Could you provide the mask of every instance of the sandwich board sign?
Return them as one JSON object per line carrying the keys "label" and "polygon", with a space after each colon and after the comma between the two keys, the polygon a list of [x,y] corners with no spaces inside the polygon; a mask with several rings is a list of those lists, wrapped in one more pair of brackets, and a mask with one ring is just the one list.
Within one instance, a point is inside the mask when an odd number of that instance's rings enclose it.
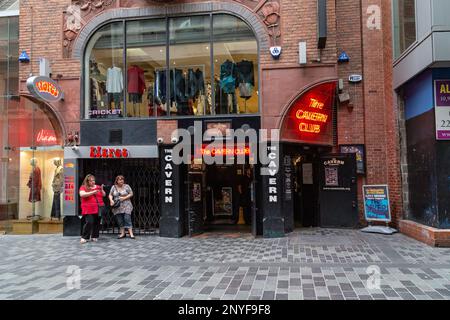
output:
{"label": "sandwich board sign", "polygon": [[364,208],[365,218],[369,223],[369,227],[362,229],[363,232],[377,233],[390,234],[397,232],[397,230],[388,227],[378,226],[370,226],[370,222],[376,221],[381,222],[385,222],[386,226],[391,220],[391,216],[389,197],[388,185],[363,185],[363,194]]}

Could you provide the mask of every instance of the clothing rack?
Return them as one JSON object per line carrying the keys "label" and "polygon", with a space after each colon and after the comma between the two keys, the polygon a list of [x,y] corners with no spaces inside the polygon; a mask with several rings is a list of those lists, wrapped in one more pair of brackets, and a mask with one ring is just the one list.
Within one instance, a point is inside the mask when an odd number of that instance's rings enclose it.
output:
{"label": "clothing rack", "polygon": [[[190,69],[199,68],[201,68],[201,70],[203,74],[204,79],[206,79],[205,77],[205,68],[206,70],[205,64],[193,64],[191,65],[176,65],[169,67],[169,71],[172,70],[179,69],[183,69],[183,71]],[[157,68],[154,68],[155,73],[157,71],[167,70],[167,68],[165,67],[161,67]],[[206,103],[204,106],[203,114],[206,114]],[[168,110],[167,111],[169,115],[170,113],[170,107],[172,106],[167,105]],[[206,80],[205,81],[205,87],[206,85]],[[206,87],[205,90],[206,92]]]}

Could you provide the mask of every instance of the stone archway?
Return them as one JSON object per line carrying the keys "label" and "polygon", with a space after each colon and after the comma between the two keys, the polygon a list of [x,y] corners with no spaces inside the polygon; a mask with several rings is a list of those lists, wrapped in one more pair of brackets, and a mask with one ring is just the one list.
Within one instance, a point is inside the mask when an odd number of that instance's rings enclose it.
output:
{"label": "stone archway", "polygon": [[258,15],[247,8],[239,4],[227,2],[203,2],[201,3],[175,4],[168,6],[157,6],[141,8],[119,8],[107,10],[91,19],[80,31],[74,42],[72,53],[72,59],[81,60],[84,54],[84,51],[90,37],[99,27],[112,20],[117,19],[127,19],[147,17],[165,16],[172,15],[206,13],[228,13],[237,16],[247,23],[252,29],[257,40],[260,52],[268,51],[270,46],[270,39],[265,25],[258,16]]}

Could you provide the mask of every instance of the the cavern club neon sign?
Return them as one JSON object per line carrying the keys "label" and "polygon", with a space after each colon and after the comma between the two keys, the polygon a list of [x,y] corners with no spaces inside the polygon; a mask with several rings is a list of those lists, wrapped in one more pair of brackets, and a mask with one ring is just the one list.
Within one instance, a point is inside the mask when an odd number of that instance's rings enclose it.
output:
{"label": "the cavern club neon sign", "polygon": [[322,125],[327,123],[329,118],[329,114],[325,113],[324,108],[325,104],[314,98],[310,98],[309,105],[305,107],[306,106],[301,106],[295,113],[295,118],[299,121],[298,126],[298,131],[306,133],[319,134],[322,129]]}
{"label": "the cavern club neon sign", "polygon": [[210,146],[203,146],[200,150],[200,154],[203,156],[240,156],[238,155],[248,156],[251,154],[250,147],[248,146],[239,146],[229,147],[217,148]]}

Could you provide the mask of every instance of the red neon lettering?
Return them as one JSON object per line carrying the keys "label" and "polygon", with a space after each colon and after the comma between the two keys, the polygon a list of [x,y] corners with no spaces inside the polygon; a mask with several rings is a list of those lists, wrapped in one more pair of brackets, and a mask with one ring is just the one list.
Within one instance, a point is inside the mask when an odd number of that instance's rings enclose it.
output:
{"label": "red neon lettering", "polygon": [[310,105],[308,106],[312,108],[323,109],[324,105],[324,103],[322,103],[315,99],[311,98],[310,101]]}
{"label": "red neon lettering", "polygon": [[57,141],[57,139],[53,131],[49,130],[45,130],[43,129],[37,134],[36,141],[38,143],[56,143]]}
{"label": "red neon lettering", "polygon": [[299,125],[299,129],[301,132],[314,133],[316,134],[320,133],[321,129],[320,125],[314,124],[300,123]]}

